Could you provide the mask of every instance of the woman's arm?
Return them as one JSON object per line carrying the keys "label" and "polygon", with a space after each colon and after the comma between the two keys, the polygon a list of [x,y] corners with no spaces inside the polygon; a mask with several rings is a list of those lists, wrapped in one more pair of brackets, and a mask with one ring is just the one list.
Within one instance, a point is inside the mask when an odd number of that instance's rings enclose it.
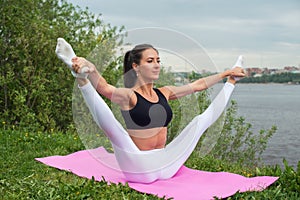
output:
{"label": "woman's arm", "polygon": [[235,84],[235,81],[233,77],[244,77],[245,75],[243,72],[242,68],[238,67],[236,67],[233,69],[224,71],[224,72],[199,79],[189,84],[177,87],[178,86],[167,86],[163,88],[162,89],[165,95],[167,96],[169,100],[173,100],[190,94],[196,92],[201,91],[207,89],[212,86],[224,79],[225,78],[229,76],[228,81],[234,84]]}
{"label": "woman's arm", "polygon": [[116,88],[116,87],[112,85],[107,83],[107,82],[100,74],[97,70],[96,70],[89,74],[89,79],[94,87],[97,91],[99,93],[103,95],[109,99],[113,102],[121,106],[122,109],[127,109],[132,106],[130,100],[130,96],[131,96],[133,92],[131,89],[127,88]]}
{"label": "woman's arm", "polygon": [[[132,91],[130,89],[124,88],[116,88],[116,87],[112,85],[107,83],[107,82],[100,74],[97,70],[94,64],[90,62],[84,58],[80,57],[76,57],[72,59],[73,65],[72,65],[75,72],[78,73],[82,68],[87,67],[88,69],[84,71],[88,74],[88,78],[97,92],[103,95],[109,99],[113,102],[118,104],[122,106],[124,103],[128,104],[130,95]],[[87,79],[83,79],[79,77],[77,80],[80,85],[85,85],[88,81]]]}

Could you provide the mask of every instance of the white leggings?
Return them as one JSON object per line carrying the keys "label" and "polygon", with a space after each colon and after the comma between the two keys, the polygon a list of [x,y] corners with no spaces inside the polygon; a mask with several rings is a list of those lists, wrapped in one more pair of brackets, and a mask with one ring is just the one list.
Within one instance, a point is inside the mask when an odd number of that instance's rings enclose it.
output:
{"label": "white leggings", "polygon": [[220,116],[225,109],[227,104],[234,89],[234,85],[227,82],[213,101],[209,106],[202,114],[195,117],[173,141],[168,144],[165,148],[146,151],[140,151],[134,143],[127,132],[115,117],[110,109],[94,88],[91,83],[89,83],[80,88],[81,91],[87,105],[95,121],[104,132],[111,142],[114,149],[115,156],[122,171],[126,177],[127,181],[136,182],[149,183],[159,179],[166,179],[170,178],[175,174],[188,158],[196,146],[201,136],[209,126],[211,126]]}

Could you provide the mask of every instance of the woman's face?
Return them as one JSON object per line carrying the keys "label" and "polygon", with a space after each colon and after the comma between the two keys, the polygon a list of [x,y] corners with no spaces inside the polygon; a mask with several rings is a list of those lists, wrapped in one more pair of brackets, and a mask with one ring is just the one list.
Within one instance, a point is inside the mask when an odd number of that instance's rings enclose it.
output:
{"label": "woman's face", "polygon": [[147,49],[142,52],[142,57],[140,61],[140,63],[136,68],[137,75],[145,81],[150,82],[158,79],[159,78],[160,70],[160,58],[156,50],[155,50],[151,48],[149,49]]}

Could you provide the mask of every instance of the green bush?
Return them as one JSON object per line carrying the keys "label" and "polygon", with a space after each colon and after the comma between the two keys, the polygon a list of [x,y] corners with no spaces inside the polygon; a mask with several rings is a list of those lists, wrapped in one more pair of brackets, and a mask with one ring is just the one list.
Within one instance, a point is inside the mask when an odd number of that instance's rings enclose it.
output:
{"label": "green bush", "polygon": [[266,148],[268,140],[269,140],[277,130],[276,125],[267,130],[262,130],[258,133],[253,133],[251,130],[251,124],[246,122],[245,118],[237,116],[237,103],[233,100],[228,108],[225,113],[223,118],[218,122],[215,124],[222,123],[220,121],[224,120],[223,127],[218,137],[216,144],[210,153],[212,155],[216,158],[223,160],[226,160],[231,162],[242,163],[243,165],[250,166],[254,167],[260,164],[262,154]]}
{"label": "green bush", "polygon": [[[63,37],[73,45],[77,55],[87,56],[95,47],[104,44],[106,47],[106,41],[118,34],[123,28],[112,27],[108,24],[104,24],[100,17],[92,14],[87,10],[83,10],[70,4],[65,1],[53,0],[46,1],[38,0],[34,0],[30,1],[26,0],[2,0],[0,10],[1,14],[0,33],[1,38],[0,42],[1,46],[0,65],[0,108],[2,111],[0,115],[0,120],[8,124],[38,130],[62,129],[66,130],[72,123],[72,114],[71,110],[72,94],[72,90],[74,79],[67,68],[56,56],[54,52],[58,37]],[[112,54],[109,48],[106,52],[106,57],[110,58]],[[117,45],[117,41],[115,41],[111,46]]]}
{"label": "green bush", "polygon": [[[93,121],[74,85],[74,79],[66,67],[56,56],[54,52],[57,38],[62,37],[69,41],[73,46],[78,55],[83,55],[93,62],[109,83],[116,85],[120,84],[122,69],[122,59],[114,56],[114,49],[122,43],[122,36],[118,35],[124,28],[112,27],[108,24],[104,24],[98,16],[93,15],[87,10],[83,10],[64,1],[53,0],[47,1],[34,0],[30,1],[22,0],[2,1],[0,10],[2,14],[0,31],[2,48],[0,62],[0,107],[2,111],[0,118],[3,127],[10,126],[20,127],[24,130],[34,130],[38,131],[51,130],[62,130],[75,129],[75,125],[78,131],[97,134],[99,131],[97,126],[83,126],[87,123],[79,119]],[[216,158],[238,162],[248,165],[257,165],[261,154],[265,149],[268,140],[276,130],[275,126],[268,130],[263,130],[256,135],[250,131],[251,125],[246,123],[245,119],[236,116],[237,105],[234,101],[223,117],[211,128],[205,133],[197,148],[200,154],[205,144],[205,140],[211,136],[217,136],[215,146],[209,153]],[[168,142],[172,140],[194,117],[204,111],[210,103],[207,90],[194,95],[190,95],[184,98],[171,102],[174,114],[174,118],[169,127]],[[166,71],[162,70],[161,75],[161,80],[156,86],[174,84],[174,76]],[[100,143],[90,138],[88,146],[93,147],[103,143],[110,144],[106,139],[102,138]],[[80,116],[74,125],[71,108]],[[192,72],[188,77],[191,81],[202,76]],[[122,121],[119,111],[114,114]],[[108,104],[112,106],[110,102],[105,99]]]}
{"label": "green bush", "polygon": [[[205,156],[208,154],[216,159],[231,162],[243,164],[245,166],[254,168],[260,164],[261,164],[261,156],[267,146],[268,141],[277,130],[276,125],[267,130],[262,130],[258,133],[254,133],[251,129],[251,124],[246,122],[245,118],[241,117],[237,115],[238,106],[235,100],[232,100],[226,110],[222,115],[212,126],[207,129],[199,141],[195,150],[199,157]],[[170,102],[174,115],[174,117],[169,127],[168,138],[168,142],[172,141],[191,120],[196,116],[202,113],[208,107],[211,102],[208,95],[212,91],[206,90],[182,98],[178,100]],[[174,75],[172,78],[172,74],[163,71],[161,79],[169,81],[170,84],[174,85]],[[189,79],[191,81],[195,80],[196,73],[191,73]],[[202,78],[198,74],[197,78]]]}
{"label": "green bush", "polygon": [[[43,157],[53,155],[65,155],[85,148],[84,147],[76,134],[72,132],[32,132],[24,130],[6,130],[0,129],[0,147],[1,151],[0,160],[0,189],[1,199],[52,199],[116,199],[161,199],[151,195],[140,193],[128,187],[128,185],[116,184],[109,185],[103,181],[99,182],[79,177],[71,173],[53,168],[42,164],[33,159],[37,157]],[[278,165],[253,168],[248,168],[239,164],[215,159],[212,155],[207,155],[200,158],[196,151],[190,157],[186,163],[187,166],[196,169],[208,171],[227,171],[243,175],[248,177],[269,175],[267,176],[278,176],[279,178],[276,182],[267,189],[261,192],[248,192],[240,194],[238,193],[228,199],[284,199],[295,200],[300,198],[300,179],[300,161],[296,170],[291,167],[284,161],[285,166],[282,170]]]}

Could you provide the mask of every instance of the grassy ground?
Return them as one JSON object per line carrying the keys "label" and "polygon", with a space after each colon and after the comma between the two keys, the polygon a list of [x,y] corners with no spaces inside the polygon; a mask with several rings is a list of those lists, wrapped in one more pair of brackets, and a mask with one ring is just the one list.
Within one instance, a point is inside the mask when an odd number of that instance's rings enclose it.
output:
{"label": "grassy ground", "polygon": [[[143,194],[129,188],[128,186],[119,184],[117,185],[113,184],[109,186],[104,182],[98,182],[78,177],[68,172],[58,170],[44,165],[34,160],[37,157],[43,157],[53,155],[63,155],[84,149],[84,147],[76,134],[55,132],[49,133],[20,131],[12,130],[0,130],[0,149],[1,147],[0,168],[1,172],[0,177],[0,199],[65,199],[160,199],[152,195]],[[265,175],[280,176],[280,179],[270,187],[262,192],[253,192],[236,194],[228,199],[300,199],[300,169],[296,170],[286,164],[285,170],[277,166],[247,169],[236,164],[230,164],[207,157],[201,159],[192,154],[186,165],[190,167],[210,171],[227,171],[249,176]]]}

